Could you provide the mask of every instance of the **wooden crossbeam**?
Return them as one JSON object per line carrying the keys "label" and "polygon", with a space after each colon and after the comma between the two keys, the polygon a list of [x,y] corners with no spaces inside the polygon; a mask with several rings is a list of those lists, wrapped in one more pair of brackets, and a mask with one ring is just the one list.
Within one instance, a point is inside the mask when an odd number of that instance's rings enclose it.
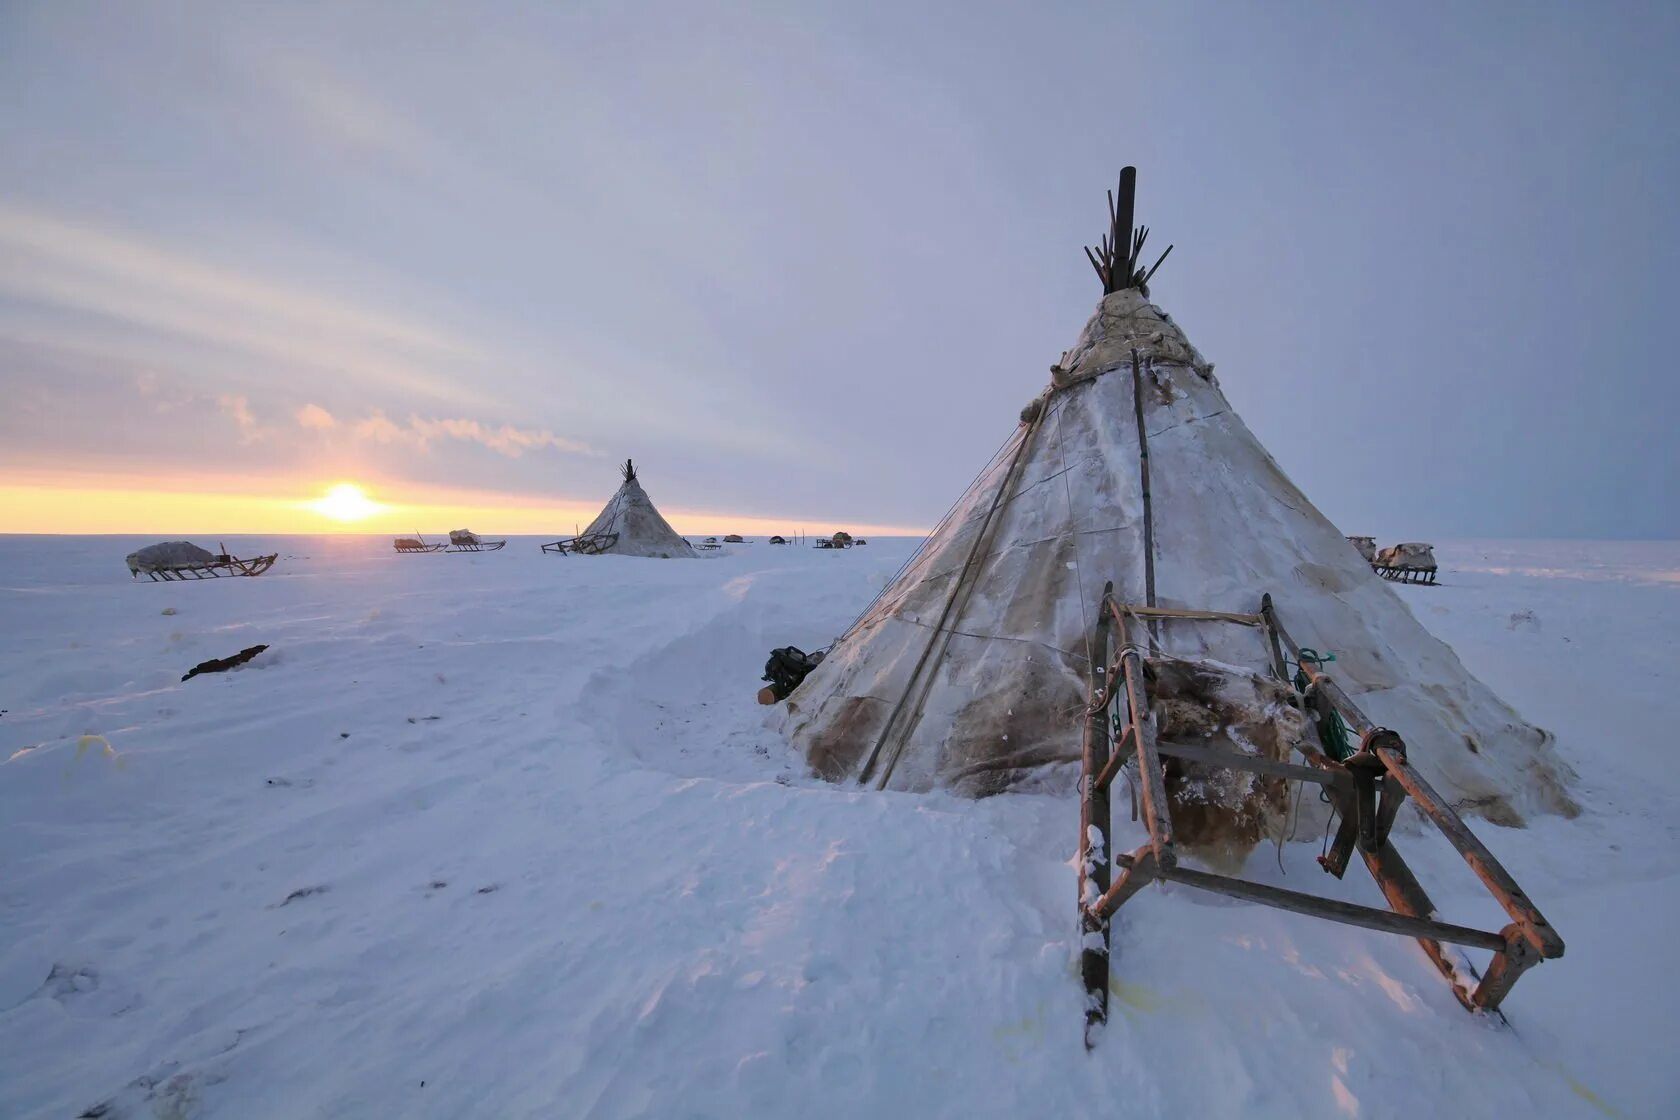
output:
{"label": "wooden crossbeam", "polygon": [[1125,613],[1144,618],[1165,618],[1230,622],[1250,626],[1260,626],[1263,620],[1261,615],[1229,612],[1210,611],[1129,604],[1120,604],[1119,609]]}
{"label": "wooden crossbeam", "polygon": [[1256,883],[1180,866],[1158,869],[1155,874],[1159,878],[1289,911],[1380,931],[1495,950],[1504,950],[1507,941],[1502,935],[1372,907],[1325,898],[1287,889]]}
{"label": "wooden crossbeam", "polygon": [[1156,751],[1163,756],[1263,774],[1267,776],[1306,781],[1321,785],[1352,791],[1352,779],[1344,772],[1279,761],[1269,758],[1202,746],[1157,740]]}

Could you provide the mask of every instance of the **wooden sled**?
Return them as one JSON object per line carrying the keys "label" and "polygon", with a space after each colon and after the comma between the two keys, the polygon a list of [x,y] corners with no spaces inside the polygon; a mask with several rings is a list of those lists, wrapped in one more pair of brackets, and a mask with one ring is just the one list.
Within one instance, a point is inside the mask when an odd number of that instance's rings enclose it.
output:
{"label": "wooden sled", "polygon": [[398,538],[394,540],[394,548],[397,552],[407,554],[423,554],[441,552],[448,548],[447,543],[443,542],[429,543],[424,541],[424,537],[417,534],[415,538]]}
{"label": "wooden sled", "polygon": [[[1164,609],[1117,603],[1107,585],[1093,633],[1099,655],[1092,663],[1091,700],[1085,714],[1079,857],[1079,910],[1082,933],[1081,974],[1086,987],[1087,1048],[1107,1014],[1110,922],[1116,911],[1154,880],[1169,881],[1285,910],[1416,939],[1466,1010],[1495,1013],[1522,973],[1542,960],[1562,957],[1565,943],[1514,879],[1408,760],[1401,735],[1373,724],[1321,667],[1323,662],[1297,645],[1280,625],[1269,594],[1262,597],[1259,614]],[[1154,646],[1141,621],[1153,628],[1168,619],[1243,624],[1263,634],[1272,676],[1292,683],[1290,656],[1307,688],[1296,693],[1298,705],[1323,726],[1336,715],[1359,741],[1343,761],[1332,758],[1310,743],[1296,744],[1305,765],[1203,746],[1157,741],[1139,642]],[[1378,885],[1390,909],[1359,905],[1182,866],[1175,849],[1163,756],[1320,785],[1342,820],[1333,843],[1320,862],[1326,872],[1341,878],[1355,850]],[[1392,842],[1390,828],[1407,796],[1450,842],[1511,921],[1495,933],[1439,921],[1433,903]],[[1110,845],[1110,786],[1134,756],[1149,842],[1129,853],[1112,853]],[[1494,956],[1481,975],[1454,945],[1490,950]],[[1121,732],[1111,751],[1110,723]]]}
{"label": "wooden sled", "polygon": [[228,555],[223,544],[218,544],[222,551],[210,561],[194,564],[143,565],[132,570],[130,575],[135,578],[145,573],[151,580],[170,582],[234,576],[254,577],[263,574],[277,561],[278,553],[260,556],[247,560]]}
{"label": "wooden sled", "polygon": [[450,553],[477,552],[493,552],[505,547],[507,543],[505,539],[493,541],[486,541],[475,536],[470,538],[452,538],[448,547],[443,550]]}
{"label": "wooden sled", "polygon": [[600,554],[610,549],[617,543],[618,533],[593,533],[555,541],[541,545],[542,552],[563,555],[570,553],[586,555]]}

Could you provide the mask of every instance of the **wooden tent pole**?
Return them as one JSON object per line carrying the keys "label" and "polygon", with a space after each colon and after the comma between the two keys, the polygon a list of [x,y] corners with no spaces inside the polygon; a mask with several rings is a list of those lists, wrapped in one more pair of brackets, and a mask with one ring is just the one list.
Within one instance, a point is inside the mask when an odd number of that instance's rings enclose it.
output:
{"label": "wooden tent pole", "polygon": [[1081,936],[1081,972],[1086,990],[1086,1048],[1094,1046],[1094,1028],[1106,1020],[1109,973],[1109,925],[1090,908],[1110,890],[1110,796],[1106,782],[1098,779],[1108,771],[1109,753],[1108,712],[1112,699],[1107,690],[1106,653],[1109,641],[1109,603],[1113,589],[1112,580],[1105,585],[1102,603],[1093,625],[1093,655],[1090,666],[1091,692],[1084,729],[1078,887]]}
{"label": "wooden tent pole", "polygon": [[[1140,451],[1140,467],[1144,536],[1144,564],[1146,605],[1150,608],[1157,607],[1155,577],[1152,505],[1148,445],[1143,406],[1140,365],[1138,352],[1134,347],[1131,351],[1136,422]],[[1159,647],[1159,625],[1155,617],[1149,617],[1148,626],[1152,650]]]}

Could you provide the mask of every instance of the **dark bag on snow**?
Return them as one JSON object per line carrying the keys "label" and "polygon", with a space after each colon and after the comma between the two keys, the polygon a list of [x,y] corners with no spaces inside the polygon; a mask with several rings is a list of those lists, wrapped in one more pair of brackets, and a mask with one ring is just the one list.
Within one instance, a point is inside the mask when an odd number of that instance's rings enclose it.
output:
{"label": "dark bag on snow", "polygon": [[770,688],[777,700],[785,699],[824,658],[823,651],[808,655],[796,647],[789,646],[773,650],[766,664],[763,680],[770,682]]}

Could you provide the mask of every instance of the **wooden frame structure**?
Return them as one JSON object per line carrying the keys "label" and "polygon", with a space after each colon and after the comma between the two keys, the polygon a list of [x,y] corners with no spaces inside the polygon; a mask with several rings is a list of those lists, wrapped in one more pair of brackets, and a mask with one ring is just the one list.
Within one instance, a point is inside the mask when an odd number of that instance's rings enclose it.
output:
{"label": "wooden frame structure", "polygon": [[403,554],[430,554],[444,551],[449,547],[447,542],[425,542],[423,535],[417,533],[414,538],[395,538],[393,546],[396,551]]}
{"label": "wooden frame structure", "polygon": [[[1106,1019],[1109,965],[1109,924],[1116,911],[1152,881],[1166,880],[1311,916],[1415,938],[1468,1010],[1495,1012],[1522,973],[1540,961],[1562,956],[1565,943],[1511,877],[1444,799],[1407,760],[1405,744],[1397,733],[1373,724],[1336,683],[1287,635],[1267,593],[1256,614],[1187,610],[1117,603],[1109,582],[1095,624],[1090,703],[1086,712],[1082,763],[1079,903],[1082,937],[1081,973],[1087,992],[1086,1047],[1094,1045],[1094,1028]],[[1359,748],[1340,762],[1307,743],[1296,744],[1305,764],[1156,740],[1144,673],[1145,648],[1135,644],[1136,621],[1154,626],[1167,619],[1241,624],[1263,632],[1274,676],[1288,684],[1292,679],[1285,650],[1308,687],[1299,695],[1301,707],[1321,721],[1334,712],[1359,736]],[[1319,862],[1339,879],[1356,849],[1390,906],[1386,911],[1178,865],[1161,758],[1172,757],[1321,785],[1342,819],[1332,847]],[[1497,933],[1439,921],[1431,900],[1391,842],[1390,828],[1408,795],[1455,848],[1512,921]],[[1110,843],[1110,787],[1124,766],[1135,756],[1148,843],[1128,853],[1112,854]],[[1451,944],[1492,950],[1492,962],[1483,976]],[[1125,719],[1113,721],[1123,731],[1110,749],[1110,710],[1118,706]]]}
{"label": "wooden frame structure", "polygon": [[475,535],[458,536],[452,533],[449,546],[444,551],[452,553],[475,552],[490,552],[499,550],[505,547],[508,542],[504,539],[491,541],[479,538]]}
{"label": "wooden frame structure", "polygon": [[229,577],[256,577],[269,570],[277,560],[278,553],[264,555],[245,560],[228,554],[224,545],[220,544],[221,552],[205,562],[131,567],[131,578],[137,578],[139,574],[145,574],[153,581],[171,582]]}
{"label": "wooden frame structure", "polygon": [[571,553],[590,555],[603,553],[617,543],[618,536],[616,532],[606,533],[584,534],[543,544],[541,548],[543,552],[564,555]]}

